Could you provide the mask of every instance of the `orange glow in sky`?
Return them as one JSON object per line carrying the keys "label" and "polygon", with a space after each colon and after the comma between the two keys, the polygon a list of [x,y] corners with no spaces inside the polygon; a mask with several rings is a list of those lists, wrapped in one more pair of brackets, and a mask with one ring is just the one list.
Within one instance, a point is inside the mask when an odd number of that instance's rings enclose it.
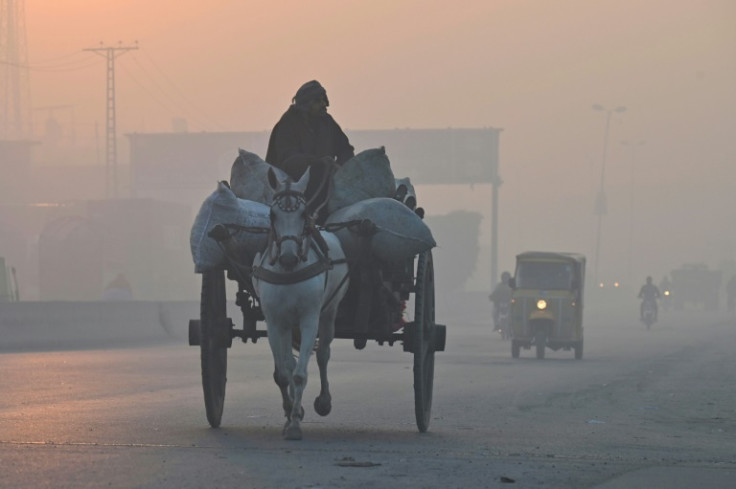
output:
{"label": "orange glow in sky", "polygon": [[[633,174],[641,185],[639,210],[647,199],[664,202],[696,227],[692,233],[713,235],[698,242],[702,253],[736,247],[733,224],[736,147],[736,3],[731,0],[462,0],[454,3],[444,0],[221,0],[25,1],[33,107],[72,106],[74,112],[58,111],[60,121],[73,117],[79,141],[92,140],[94,124],[105,122],[105,66],[103,58],[81,50],[99,45],[138,45],[139,49],[121,55],[116,62],[118,132],[170,132],[173,118],[185,118],[191,131],[270,130],[302,82],[318,78],[328,90],[331,112],[345,129],[502,127],[501,168],[507,205],[516,213],[502,224],[514,241],[507,244],[507,257],[519,248],[534,247],[533,233],[522,224],[549,212],[536,227],[557,236],[555,226],[569,209],[589,218],[601,159],[604,115],[591,109],[592,104],[628,107],[625,113],[612,119],[608,179],[613,189],[630,184]],[[556,207],[561,192],[581,194],[585,211]],[[646,140],[633,162],[631,151],[618,144],[623,140]],[[708,223],[731,216],[731,235],[723,239],[723,225]],[[609,223],[627,233],[631,222],[626,212],[620,224],[612,216]],[[552,243],[563,248],[573,228],[565,228]],[[35,110],[36,128],[41,128],[45,110]],[[628,206],[629,194],[619,195],[621,205]],[[458,201],[460,197],[449,195],[442,202]],[[696,211],[690,204],[710,206]],[[665,245],[651,244],[654,253]],[[676,223],[664,231],[676,233]]]}

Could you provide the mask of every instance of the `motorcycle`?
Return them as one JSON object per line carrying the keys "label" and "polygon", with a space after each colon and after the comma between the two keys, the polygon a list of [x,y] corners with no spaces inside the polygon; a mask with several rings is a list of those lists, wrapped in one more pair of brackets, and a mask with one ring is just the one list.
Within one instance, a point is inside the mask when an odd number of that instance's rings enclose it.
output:
{"label": "motorcycle", "polygon": [[643,308],[642,315],[642,321],[646,324],[646,329],[649,330],[652,324],[656,323],[656,305],[653,301],[649,300],[645,300],[642,307]]}
{"label": "motorcycle", "polygon": [[500,333],[503,340],[506,340],[510,338],[510,303],[505,301],[498,304],[496,330]]}

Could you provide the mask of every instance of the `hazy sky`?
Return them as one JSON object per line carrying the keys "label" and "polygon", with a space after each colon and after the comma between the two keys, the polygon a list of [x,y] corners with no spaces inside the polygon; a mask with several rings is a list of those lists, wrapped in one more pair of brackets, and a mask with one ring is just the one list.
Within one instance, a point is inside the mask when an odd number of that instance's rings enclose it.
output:
{"label": "hazy sky", "polygon": [[[365,1],[133,0],[119,1],[65,0],[25,1],[33,106],[72,105],[55,113],[61,121],[74,118],[80,139],[91,134],[94,122],[104,123],[105,60],[81,49],[106,44],[138,45],[140,49],[117,58],[118,125],[121,131],[170,131],[172,117],[186,117],[190,130],[270,130],[301,83],[316,78],[326,86],[332,104],[330,110],[344,129],[471,127],[501,127],[502,212],[501,259],[505,268],[518,250],[545,247],[590,253],[595,229],[593,201],[600,176],[605,123],[604,113],[592,111],[591,104],[628,107],[626,112],[612,118],[606,178],[610,203],[603,234],[611,241],[601,250],[611,275],[633,256],[635,267],[650,267],[645,273],[660,274],[687,261],[705,261],[714,266],[723,260],[736,259],[736,169],[736,2],[729,0],[465,0],[453,1],[377,0]],[[461,206],[481,208],[489,199],[476,188],[463,199],[451,194],[435,203],[439,211]],[[619,143],[647,141],[634,150]]]}

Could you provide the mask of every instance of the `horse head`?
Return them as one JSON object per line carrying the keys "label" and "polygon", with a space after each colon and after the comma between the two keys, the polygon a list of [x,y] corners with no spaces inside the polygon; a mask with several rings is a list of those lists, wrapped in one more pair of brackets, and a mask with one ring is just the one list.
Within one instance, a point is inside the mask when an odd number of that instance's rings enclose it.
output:
{"label": "horse head", "polygon": [[306,262],[309,244],[310,228],[312,220],[307,207],[307,203],[304,195],[309,181],[310,173],[309,168],[297,182],[293,182],[289,177],[279,180],[274,171],[269,168],[268,175],[268,182],[274,192],[273,201],[270,212],[271,230],[269,248],[270,264],[274,265],[277,261],[287,272],[293,270],[301,260]]}

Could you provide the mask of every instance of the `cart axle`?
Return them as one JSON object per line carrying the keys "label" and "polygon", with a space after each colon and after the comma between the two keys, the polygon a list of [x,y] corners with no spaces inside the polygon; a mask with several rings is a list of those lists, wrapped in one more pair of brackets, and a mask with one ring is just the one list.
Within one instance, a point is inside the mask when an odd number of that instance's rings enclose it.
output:
{"label": "cart axle", "polygon": [[[226,326],[229,331],[229,338],[220,338],[224,346],[230,347],[232,343],[232,338],[239,337],[245,343],[249,338],[254,344],[259,338],[268,336],[266,330],[257,330],[253,329],[249,331],[242,329],[235,329],[234,326],[229,318],[225,318],[228,323],[221,326]],[[199,319],[190,319],[188,328],[189,332],[189,346],[200,346],[202,337],[201,322]]]}

